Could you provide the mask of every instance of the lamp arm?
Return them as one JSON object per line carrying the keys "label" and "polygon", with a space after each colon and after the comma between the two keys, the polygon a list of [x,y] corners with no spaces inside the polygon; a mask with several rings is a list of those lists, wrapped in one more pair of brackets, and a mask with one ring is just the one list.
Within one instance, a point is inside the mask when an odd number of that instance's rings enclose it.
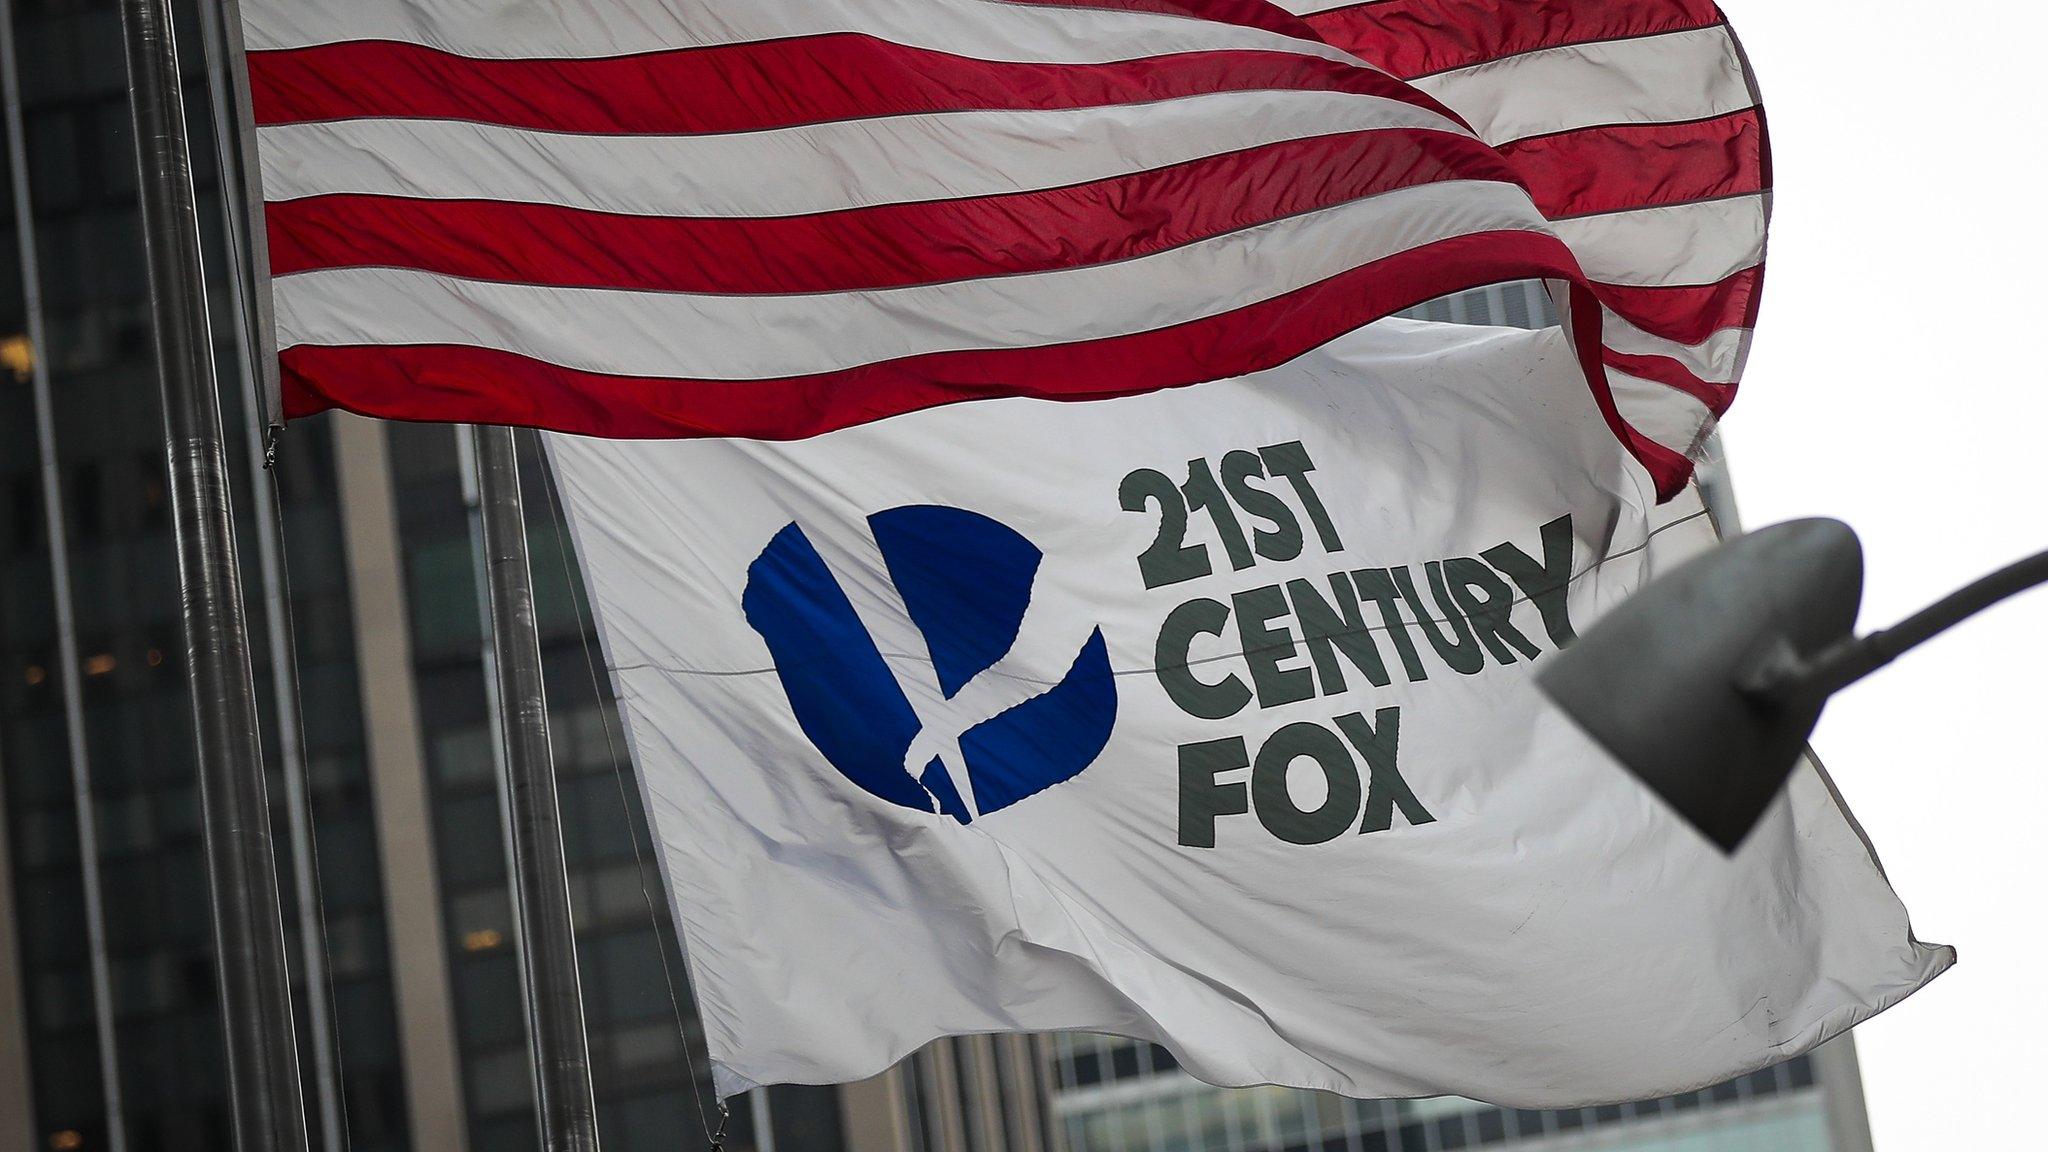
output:
{"label": "lamp arm", "polygon": [[2030,588],[2048,583],[2048,550],[2026,558],[1979,579],[1891,627],[1842,641],[1805,660],[1785,649],[1768,657],[1743,687],[1753,697],[1776,700],[1820,700],[1888,664],[1898,656],[1985,609]]}

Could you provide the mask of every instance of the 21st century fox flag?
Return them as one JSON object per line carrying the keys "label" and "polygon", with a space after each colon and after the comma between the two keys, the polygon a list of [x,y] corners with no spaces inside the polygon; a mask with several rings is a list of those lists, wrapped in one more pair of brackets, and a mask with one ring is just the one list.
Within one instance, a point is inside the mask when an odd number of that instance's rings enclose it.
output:
{"label": "21st century fox flag", "polygon": [[[594,601],[722,1090],[865,1077],[945,1033],[1093,1028],[1160,1042],[1199,1078],[1392,1096],[1447,1092],[1532,1107],[1681,1091],[1798,1053],[1911,993],[1952,958],[1920,943],[1839,801],[1811,767],[1732,862],[1675,820],[1531,689],[1531,674],[1618,600],[1713,538],[1687,460],[1733,393],[1754,319],[1770,190],[1763,117],[1735,38],[1704,0],[1386,0],[1363,4],[1245,0],[242,0],[285,408],[546,427]],[[1542,279],[1566,322],[1539,332],[1383,319],[1450,291]]]}

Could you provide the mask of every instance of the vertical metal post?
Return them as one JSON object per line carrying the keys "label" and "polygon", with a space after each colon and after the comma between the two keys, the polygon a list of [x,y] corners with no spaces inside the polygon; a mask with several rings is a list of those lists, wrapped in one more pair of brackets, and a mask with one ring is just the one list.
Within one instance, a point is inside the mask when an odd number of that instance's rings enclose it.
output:
{"label": "vertical metal post", "polygon": [[[506,744],[506,727],[492,606],[491,571],[486,544],[478,465],[479,425],[461,425],[456,428],[457,465],[473,563],[472,571],[479,621],[479,655],[484,674],[486,714],[509,907],[517,919],[520,897],[513,828],[512,787]],[[529,955],[532,949],[523,933],[524,924],[515,924],[513,955],[522,1009],[526,1011],[531,1036]],[[537,1076],[532,1055],[529,1051],[529,1076]],[[532,1086],[538,1112],[539,1094],[537,1079]]]}
{"label": "vertical metal post", "polygon": [[1873,1139],[1853,1033],[1846,1031],[1812,1051],[1809,1057],[1823,1097],[1831,1148],[1835,1152],[1873,1152]]}
{"label": "vertical metal post", "polygon": [[[516,901],[516,869],[512,861],[506,749],[491,606],[489,567],[484,539],[482,501],[478,480],[477,455],[478,426],[462,425],[456,428],[457,465],[471,548],[475,560],[473,575],[480,630],[479,651],[485,674],[486,711],[493,769],[498,783],[508,884],[511,898]],[[524,988],[524,956],[515,948]]]}
{"label": "vertical metal post", "polygon": [[254,320],[251,253],[244,209],[246,174],[241,168],[236,87],[229,77],[232,53],[222,22],[229,18],[228,6],[217,1],[200,5],[202,40],[206,63],[228,259],[228,285],[236,335],[237,371],[242,391],[244,436],[275,710],[300,947],[315,1098],[323,1152],[346,1152],[336,1039],[330,1011],[324,929],[317,886],[310,792],[303,750],[291,619],[284,597],[284,560],[280,518],[268,472],[266,434],[270,418],[260,385],[259,343],[252,333]]}
{"label": "vertical metal post", "polygon": [[475,440],[498,693],[506,759],[517,939],[523,955],[529,1029],[542,1148],[547,1152],[597,1152],[598,1138],[557,791],[553,766],[514,436],[508,427],[477,427]]}
{"label": "vertical metal post", "polygon": [[1700,445],[1695,473],[1703,503],[1716,530],[1723,539],[1732,539],[1742,534],[1743,529],[1725,449],[1720,433],[1716,430],[1709,433]]}
{"label": "vertical metal post", "polygon": [[125,1152],[127,1144],[97,838],[96,814],[92,793],[66,529],[63,512],[43,310],[19,84],[12,0],[0,0],[0,87],[4,93],[8,153],[28,341],[31,347],[33,407],[50,565],[57,644],[56,652],[78,840],[97,1051],[108,1144],[112,1152]]}
{"label": "vertical metal post", "polygon": [[148,265],[152,324],[163,410],[198,768],[231,1101],[231,1127],[237,1152],[306,1152],[307,1139],[249,649],[242,602],[190,163],[168,0],[120,0]]}
{"label": "vertical metal post", "polygon": [[238,293],[235,303],[238,331],[261,397],[258,410],[267,428],[283,427],[274,333],[274,316],[267,284],[269,257],[260,178],[254,176],[256,143],[240,0],[197,0],[213,118],[228,246],[233,256],[232,281]]}
{"label": "vertical metal post", "polygon": [[750,1117],[754,1133],[756,1152],[776,1152],[772,1110],[768,1088],[756,1088],[749,1092]]}
{"label": "vertical metal post", "polygon": [[255,376],[246,362],[241,370],[251,497],[277,725],[289,849],[293,865],[293,879],[315,1091],[324,1152],[346,1152],[335,1035],[329,1001],[325,943],[312,824],[311,797],[303,749],[292,622],[284,597],[284,559],[279,516],[264,464],[265,434]]}
{"label": "vertical metal post", "polygon": [[283,593],[284,560],[279,516],[264,467],[264,426],[260,415],[256,380],[245,364],[242,377],[252,505],[276,713],[289,849],[291,858],[314,1084],[324,1152],[346,1152],[335,1031],[329,1004],[325,941],[312,828],[311,798],[303,747],[291,619]]}

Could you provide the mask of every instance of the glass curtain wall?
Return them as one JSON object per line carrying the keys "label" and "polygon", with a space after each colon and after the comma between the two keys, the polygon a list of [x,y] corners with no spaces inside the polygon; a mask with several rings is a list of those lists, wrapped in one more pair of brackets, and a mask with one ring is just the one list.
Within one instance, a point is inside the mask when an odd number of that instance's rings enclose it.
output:
{"label": "glass curtain wall", "polygon": [[1697,1092],[1621,1105],[1550,1111],[1503,1109],[1453,1097],[1414,1100],[1356,1101],[1327,1094],[1276,1088],[1228,1090],[1206,1086],[1182,1072],[1165,1048],[1117,1038],[1072,1033],[1055,1038],[1055,1070],[1060,1089],[1055,1105],[1070,1152],[1443,1152],[1456,1149],[1541,1147],[1562,1151],[1583,1146],[1626,1152],[1829,1152],[1824,1109],[1810,1060],[1803,1057]]}
{"label": "glass curtain wall", "polygon": [[[118,17],[110,0],[13,0],[33,228],[45,308],[46,348],[28,344],[11,196],[0,251],[0,757],[12,871],[11,905],[21,945],[35,1121],[47,1147],[64,1152],[108,1147],[85,941],[79,851],[67,758],[71,740],[82,737],[92,778],[128,1146],[140,1152],[216,1152],[226,1146],[224,1072],[155,373],[147,321],[142,242]],[[296,428],[281,451],[277,483],[296,580],[291,590],[306,698],[321,702],[304,724],[350,1131],[358,1152],[398,1152],[407,1146],[378,869],[356,699],[351,626],[326,436]],[[28,381],[37,357],[49,370],[83,685],[84,733],[67,733],[59,687],[50,567]],[[219,202],[193,10],[178,6],[211,293],[225,302]],[[232,325],[217,307],[218,358],[252,609],[257,596]],[[261,609],[251,619],[271,765],[277,762]],[[297,928],[288,854],[280,862],[287,931]],[[287,843],[282,812],[276,813],[277,842]]]}

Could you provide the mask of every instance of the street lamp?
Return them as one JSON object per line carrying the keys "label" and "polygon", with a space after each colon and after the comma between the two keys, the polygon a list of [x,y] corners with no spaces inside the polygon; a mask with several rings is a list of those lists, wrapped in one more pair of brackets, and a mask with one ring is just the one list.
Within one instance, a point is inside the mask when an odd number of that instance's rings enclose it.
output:
{"label": "street lamp", "polygon": [[1862,590],[1862,552],[1854,531],[1837,520],[1809,519],[1780,523],[1733,540],[1658,579],[1604,618],[1538,676],[1540,687],[1595,740],[1722,850],[1731,853],[1758,821],[1792,771],[1828,697],[1940,632],[2003,599],[2048,580],[2048,551],[2034,555],[1973,583],[1891,628],[1860,637],[1852,635]]}

